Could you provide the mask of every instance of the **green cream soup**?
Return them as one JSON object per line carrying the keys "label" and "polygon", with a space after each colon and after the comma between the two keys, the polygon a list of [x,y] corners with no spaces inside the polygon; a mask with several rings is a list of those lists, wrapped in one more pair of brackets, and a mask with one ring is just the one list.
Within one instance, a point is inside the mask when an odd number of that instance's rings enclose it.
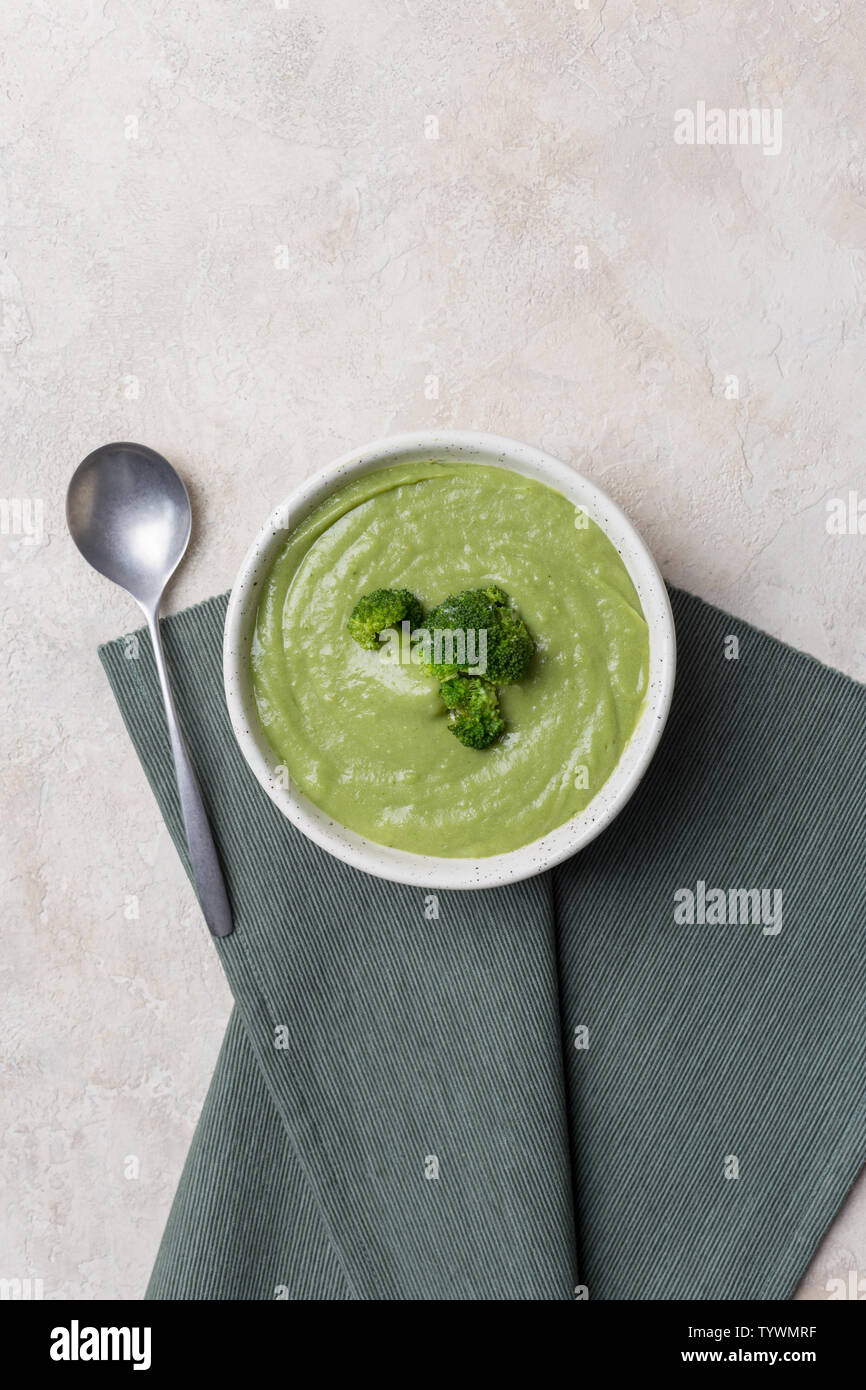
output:
{"label": "green cream soup", "polygon": [[[271,745],[299,789],[335,821],[385,845],[430,855],[479,858],[516,849],[556,828],[586,806],[611,774],[639,719],[647,689],[649,648],[647,627],[634,586],[615,548],[602,531],[559,492],[503,469],[470,464],[425,462],[393,466],[355,480],[326,500],[288,537],[263,587],[251,652],[252,679],[259,717]],[[437,684],[392,643],[384,650],[366,651],[351,639],[346,624],[358,597],[378,588],[409,589],[428,611],[452,593],[497,584],[508,593],[536,640],[537,652],[520,682],[500,690],[507,732],[483,751],[464,747],[451,733]]]}

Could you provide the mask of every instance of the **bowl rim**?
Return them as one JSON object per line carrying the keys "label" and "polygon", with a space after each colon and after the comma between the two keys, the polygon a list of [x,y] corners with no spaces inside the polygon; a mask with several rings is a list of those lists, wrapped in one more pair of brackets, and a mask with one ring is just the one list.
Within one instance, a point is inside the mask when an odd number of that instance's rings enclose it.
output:
{"label": "bowl rim", "polygon": [[[636,790],[658,746],[670,709],[676,673],[676,636],[667,588],[651,552],[626,514],[589,478],[541,450],[506,437],[483,432],[450,430],[409,432],[382,438],[347,452],[303,481],[272,511],[248,547],[231,591],[224,626],[223,671],[228,714],[241,752],[264,791],[296,828],[328,853],[364,872],[393,881],[431,890],[489,888],[517,882],[552,868],[585,847],[610,824]],[[304,517],[348,480],[410,459],[440,458],[507,468],[556,488],[600,525],[621,556],[640,597],[650,636],[650,663],[647,696],[641,716],[615,768],[585,809],[528,845],[479,859],[432,856],[387,847],[339,824],[297,789],[270,746],[255,714],[249,671],[249,644],[261,586],[284,539]]]}

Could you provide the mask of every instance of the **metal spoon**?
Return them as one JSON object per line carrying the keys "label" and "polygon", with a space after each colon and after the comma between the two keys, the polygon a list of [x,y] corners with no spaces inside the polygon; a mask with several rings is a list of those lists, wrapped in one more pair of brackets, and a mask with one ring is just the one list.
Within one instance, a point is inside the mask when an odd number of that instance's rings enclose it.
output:
{"label": "metal spoon", "polygon": [[207,925],[215,936],[224,937],[232,932],[232,919],[224,879],[194,773],[182,737],[168,677],[159,625],[159,610],[164,590],[186,551],[191,531],[191,503],[181,478],[163,457],[143,445],[113,442],[94,451],[77,467],[67,491],[66,514],[70,534],[86,560],[99,572],[128,592],[141,607],[151,636],[163,698],[194,882]]}

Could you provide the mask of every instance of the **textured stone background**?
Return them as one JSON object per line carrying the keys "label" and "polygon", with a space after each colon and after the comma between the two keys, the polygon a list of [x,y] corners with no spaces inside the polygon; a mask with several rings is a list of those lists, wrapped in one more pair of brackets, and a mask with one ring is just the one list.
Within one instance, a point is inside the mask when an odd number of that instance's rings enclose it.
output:
{"label": "textured stone background", "polygon": [[[362,0],[6,1],[0,19],[3,178],[0,265],[3,431],[1,496],[43,503],[43,540],[3,534],[4,840],[2,1276],[42,1277],[46,1297],[140,1297],[221,1038],[230,1000],[195,904],[121,725],[95,654],[96,643],[134,625],[130,602],[84,567],[64,531],[63,490],[74,465],[95,445],[113,438],[142,439],[168,455],[187,479],[195,504],[196,538],[169,607],[228,588],[253,530],[295,483],[351,446],[396,430],[450,425],[494,430],[538,444],[596,478],[638,522],[668,577],[855,676],[866,679],[866,537],[827,534],[826,500],[866,486],[862,457],[866,187],[863,73],[866,18],[858,0],[736,0],[722,7],[693,0],[495,0]],[[675,144],[674,111],[698,103],[783,109],[783,152]],[[866,1269],[866,1185],[861,1183],[818,1255],[803,1292],[826,1298],[828,1280]],[[140,1177],[125,1177],[127,1155],[138,1156]]]}

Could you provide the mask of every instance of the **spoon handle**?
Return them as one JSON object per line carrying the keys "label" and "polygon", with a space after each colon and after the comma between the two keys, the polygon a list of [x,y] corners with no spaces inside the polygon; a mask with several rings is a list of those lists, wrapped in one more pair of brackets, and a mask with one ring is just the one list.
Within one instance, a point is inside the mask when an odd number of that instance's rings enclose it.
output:
{"label": "spoon handle", "polygon": [[233,923],[224,878],[196,779],[181,732],[170,684],[162,642],[157,608],[150,611],[144,609],[153,645],[158,675],[163,696],[178,789],[194,883],[207,926],[215,937],[225,937],[232,932]]}

